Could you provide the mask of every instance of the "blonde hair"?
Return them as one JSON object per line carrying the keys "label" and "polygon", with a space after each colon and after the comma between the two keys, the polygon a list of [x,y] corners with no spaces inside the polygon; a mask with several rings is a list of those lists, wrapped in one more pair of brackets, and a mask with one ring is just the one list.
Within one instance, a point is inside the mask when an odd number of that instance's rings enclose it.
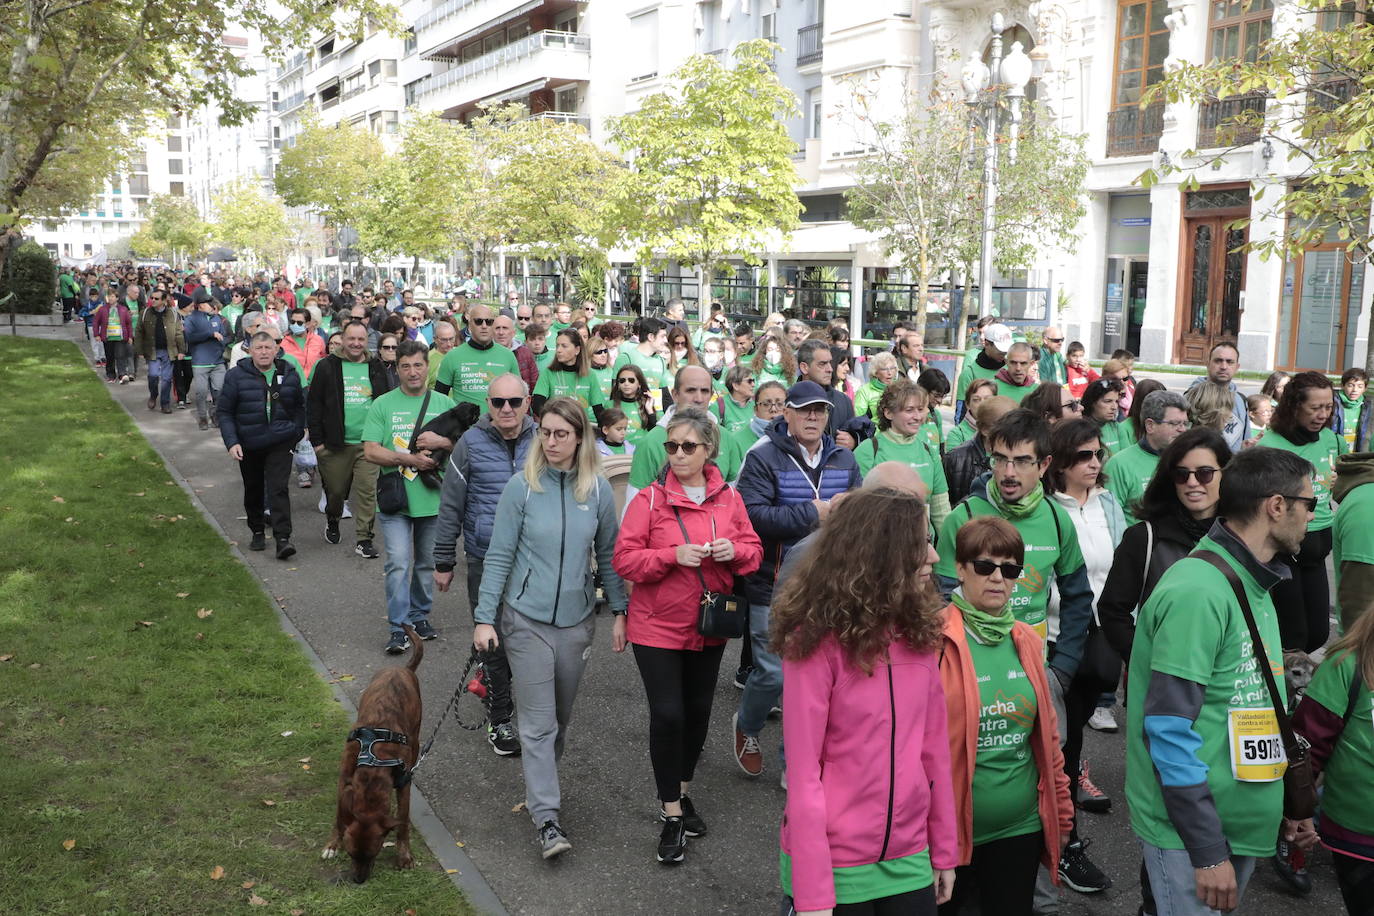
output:
{"label": "blonde hair", "polygon": [[1360,678],[1366,687],[1374,690],[1374,612],[1365,611],[1327,651],[1325,664],[1337,664],[1345,653],[1354,654],[1356,671],[1355,676]]}
{"label": "blonde hair", "polygon": [[1234,409],[1234,398],[1228,387],[1207,382],[1188,388],[1184,395],[1188,405],[1189,420],[1193,425],[1222,430],[1231,419]]}
{"label": "blonde hair", "polygon": [[[571,426],[578,441],[572,471],[575,499],[580,503],[586,503],[598,487],[602,468],[601,459],[594,444],[594,433],[586,416],[586,409],[576,400],[570,397],[556,397],[545,403],[541,416],[541,421],[552,415],[559,417]],[[528,488],[534,492],[543,492],[541,478],[549,466],[541,442],[536,442],[534,447],[529,450],[523,473]]]}

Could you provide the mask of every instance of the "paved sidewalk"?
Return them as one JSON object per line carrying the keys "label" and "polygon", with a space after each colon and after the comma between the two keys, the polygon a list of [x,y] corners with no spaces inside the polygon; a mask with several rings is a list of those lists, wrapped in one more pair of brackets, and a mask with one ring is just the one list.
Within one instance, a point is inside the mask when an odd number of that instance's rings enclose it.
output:
{"label": "paved sidewalk", "polygon": [[[780,727],[772,722],[763,739],[770,767],[760,781],[747,780],[732,761],[729,721],[739,695],[724,676],[719,687],[710,736],[693,795],[712,832],[690,844],[686,863],[670,870],[652,861],[659,829],[647,748],[647,708],[632,657],[611,653],[609,621],[602,618],[562,763],[563,821],[575,849],[550,864],[540,860],[528,815],[515,809],[524,796],[519,760],[494,757],[482,735],[446,724],[416,782],[511,914],[776,914],[779,902],[777,832],[785,797],[773,766]],[[245,559],[327,667],[343,691],[355,701],[374,671],[393,662],[380,649],[387,636],[382,585],[382,560],[364,560],[352,554],[352,522],[343,521],[343,543],[334,547],[324,542],[319,485],[304,491],[292,483],[295,558],[281,563],[269,553],[244,553]],[[112,396],[126,405],[147,437],[231,537],[246,544],[240,479],[216,432],[197,430],[192,409],[168,415],[145,410],[146,386],[141,378],[129,386],[108,386]],[[1131,914],[1136,909],[1138,852],[1127,826],[1122,790],[1124,758],[1121,736],[1089,733],[1084,744],[1096,781],[1117,803],[1109,816],[1083,815],[1084,833],[1096,840],[1090,856],[1114,878],[1117,887],[1093,899],[1065,891],[1059,911],[1066,916]],[[426,710],[425,735],[452,693],[467,657],[471,623],[459,569],[454,590],[438,596],[433,620],[442,635],[428,644],[421,674]],[[1243,912],[1278,916],[1292,910],[1295,900],[1282,894],[1267,863],[1258,872]],[[1339,913],[1342,908],[1325,852],[1318,854],[1314,874],[1317,891],[1298,905],[1313,913]],[[77,327],[32,336],[79,339]],[[728,648],[722,672],[733,672],[738,647]],[[473,698],[464,699],[463,715],[478,714]]]}

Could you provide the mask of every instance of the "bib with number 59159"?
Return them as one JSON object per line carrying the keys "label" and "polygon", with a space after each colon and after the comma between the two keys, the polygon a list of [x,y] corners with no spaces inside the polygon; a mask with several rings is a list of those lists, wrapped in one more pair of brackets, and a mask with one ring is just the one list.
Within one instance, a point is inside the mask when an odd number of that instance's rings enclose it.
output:
{"label": "bib with number 59159", "polygon": [[1287,767],[1286,753],[1273,707],[1249,709],[1230,708],[1228,718],[1228,734],[1233,775],[1236,780],[1248,782],[1271,782],[1281,779]]}

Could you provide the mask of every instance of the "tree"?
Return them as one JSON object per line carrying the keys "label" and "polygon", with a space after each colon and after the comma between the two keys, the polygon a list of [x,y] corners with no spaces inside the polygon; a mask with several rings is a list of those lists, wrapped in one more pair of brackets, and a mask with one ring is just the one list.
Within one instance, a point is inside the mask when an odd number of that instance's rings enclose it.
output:
{"label": "tree", "polygon": [[151,238],[159,244],[163,252],[171,253],[173,257],[195,256],[203,251],[209,239],[211,227],[202,220],[196,206],[188,197],[171,195],[155,195],[150,202],[150,210],[146,228]]}
{"label": "tree", "polygon": [[[1200,185],[1196,174],[1259,135],[1282,150],[1290,167],[1296,171],[1282,188],[1266,199],[1267,187],[1252,195],[1252,202],[1267,200],[1259,218],[1284,226],[1280,235],[1250,236],[1243,249],[1257,252],[1262,258],[1295,256],[1330,235],[1344,243],[1348,258],[1367,263],[1374,253],[1370,214],[1374,199],[1374,14],[1366,4],[1343,3],[1338,0],[1302,0],[1294,5],[1275,6],[1273,37],[1260,45],[1256,59],[1226,58],[1199,65],[1171,61],[1165,79],[1142,97],[1142,107],[1156,101],[1201,103],[1261,92],[1269,101],[1228,120],[1218,133],[1232,145],[1207,155],[1188,149],[1177,164],[1145,171],[1137,180],[1148,188],[1167,174],[1187,170],[1181,188],[1192,191]],[[1374,335],[1370,335],[1365,367],[1374,372]],[[1247,226],[1252,218],[1233,220],[1231,228]]]}
{"label": "tree", "polygon": [[717,266],[734,256],[756,264],[758,250],[774,246],[798,224],[801,207],[795,191],[798,180],[792,158],[797,146],[788,135],[785,122],[797,114],[796,97],[778,79],[771,66],[777,46],[762,39],[744,42],[734,50],[735,66],[726,69],[712,56],[691,56],[672,76],[670,90],[649,96],[639,111],[609,121],[611,136],[630,162],[629,171],[615,187],[615,200],[624,233],[645,262],[666,256],[697,269],[702,309],[709,300],[707,280]]}
{"label": "tree", "polygon": [[[298,46],[317,25],[359,35],[370,20],[397,31],[396,13],[385,0],[351,0],[339,5],[306,0],[43,0],[18,0],[6,4],[0,23],[0,165],[0,234],[15,234],[30,217],[58,215],[87,203],[106,178],[122,169],[154,119],[214,102],[224,123],[239,123],[256,113],[256,106],[237,98],[236,81],[252,71],[220,38],[231,26],[263,35],[272,54]],[[0,269],[9,246],[0,245]]]}
{"label": "tree", "polygon": [[252,262],[278,263],[284,256],[287,244],[288,229],[286,211],[280,199],[266,195],[257,181],[247,180],[229,185],[215,197],[214,205],[218,218],[212,227],[213,238],[231,248]]}
{"label": "tree", "polygon": [[343,122],[333,126],[323,125],[316,114],[310,113],[294,145],[283,150],[275,174],[275,187],[288,207],[310,207],[336,228],[353,225],[367,196],[367,190],[385,156],[380,139],[364,128]]}

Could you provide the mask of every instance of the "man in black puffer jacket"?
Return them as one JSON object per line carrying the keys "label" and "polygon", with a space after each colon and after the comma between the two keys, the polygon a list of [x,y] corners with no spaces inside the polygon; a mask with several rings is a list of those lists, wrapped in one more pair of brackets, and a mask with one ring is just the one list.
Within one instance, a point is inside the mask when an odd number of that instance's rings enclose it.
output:
{"label": "man in black puffer jacket", "polygon": [[269,502],[277,559],[287,560],[297,552],[290,542],[291,522],[288,482],[294,447],[304,433],[306,422],[305,399],[298,374],[279,355],[279,346],[270,333],[258,332],[249,341],[249,357],[242,360],[228,372],[217,404],[218,424],[228,452],[239,463],[244,485],[244,506],[252,538],[249,549],[265,550],[264,497]]}
{"label": "man in black puffer jacket", "polygon": [[[969,494],[972,482],[979,476],[991,469],[984,437],[981,433],[943,455],[943,466],[948,486],[948,496],[951,509],[959,504]],[[1017,406],[1012,399],[1002,396],[993,396],[979,403],[975,410],[975,418],[979,430],[991,429],[999,419]]]}

